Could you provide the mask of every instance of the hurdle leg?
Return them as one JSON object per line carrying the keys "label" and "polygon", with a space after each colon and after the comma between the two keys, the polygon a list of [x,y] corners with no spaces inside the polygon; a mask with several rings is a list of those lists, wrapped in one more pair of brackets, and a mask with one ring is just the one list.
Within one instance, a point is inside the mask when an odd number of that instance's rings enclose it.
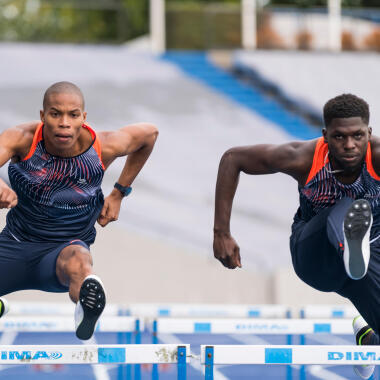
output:
{"label": "hurdle leg", "polygon": [[[132,380],[132,366],[131,364],[127,364],[126,366],[125,364],[126,372],[126,380]],[[124,334],[125,336],[125,344],[131,344],[132,340],[132,333],[130,332],[128,332]]]}
{"label": "hurdle leg", "polygon": [[206,361],[205,370],[205,380],[212,380],[214,379],[213,374],[213,365],[214,359],[213,361],[214,355],[214,351],[213,347],[207,346],[205,352],[205,363]]}
{"label": "hurdle leg", "polygon": [[[306,369],[305,365],[301,365],[300,370],[300,380],[306,380]],[[301,345],[305,345],[305,335],[301,334],[303,335],[300,335],[300,343]]]}
{"label": "hurdle leg", "polygon": [[180,346],[179,348],[178,346],[177,357],[177,380],[186,380],[186,347],[184,346]]}
{"label": "hurdle leg", "polygon": [[[292,380],[292,378],[293,370],[291,365],[287,365],[286,368],[286,379],[288,380]],[[287,335],[287,345],[292,345],[292,335]]]}
{"label": "hurdle leg", "polygon": [[[157,322],[155,319],[153,322],[153,326],[152,343],[154,344],[158,344],[157,327]],[[158,366],[157,364],[153,364],[152,369],[152,380],[157,380],[159,379]]]}
{"label": "hurdle leg", "polygon": [[[124,380],[126,377],[125,369],[125,365],[121,364],[119,364],[117,368],[117,379],[120,380]],[[117,333],[117,344],[124,344],[124,333],[119,333],[121,332]]]}
{"label": "hurdle leg", "polygon": [[[138,319],[136,320],[135,329],[135,344],[141,344],[141,337],[140,324],[140,320]],[[141,380],[141,364],[135,364],[134,367],[134,379],[137,380]]]}

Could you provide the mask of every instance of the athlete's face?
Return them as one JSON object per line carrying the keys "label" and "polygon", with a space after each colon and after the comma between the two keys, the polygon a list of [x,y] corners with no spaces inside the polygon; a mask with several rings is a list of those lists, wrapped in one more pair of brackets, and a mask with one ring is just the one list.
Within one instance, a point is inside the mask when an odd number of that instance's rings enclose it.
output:
{"label": "athlete's face", "polygon": [[323,129],[323,134],[325,141],[328,145],[330,159],[332,163],[333,169],[342,169],[348,173],[354,173],[360,169],[366,153],[368,143],[372,132],[370,127],[364,123],[361,117],[352,117],[348,118],[334,118],[327,127]]}
{"label": "athlete's face", "polygon": [[47,149],[52,154],[56,153],[64,156],[76,155],[79,148],[78,139],[83,129],[82,126],[86,119],[86,112],[83,111],[83,103],[80,95],[73,93],[52,93],[49,97],[46,107],[47,108],[40,112],[41,120],[44,124],[44,138]]}

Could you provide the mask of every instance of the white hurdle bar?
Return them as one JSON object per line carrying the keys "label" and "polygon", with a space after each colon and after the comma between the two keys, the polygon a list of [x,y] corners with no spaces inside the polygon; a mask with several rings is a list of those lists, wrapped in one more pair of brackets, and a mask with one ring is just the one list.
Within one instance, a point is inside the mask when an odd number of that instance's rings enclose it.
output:
{"label": "white hurdle bar", "polygon": [[[73,317],[46,316],[42,316],[30,316],[26,317],[20,316],[16,316],[12,317],[8,316],[0,319],[0,331],[3,332],[7,331],[28,332],[75,332],[75,323]],[[100,318],[95,331],[98,332],[134,332],[144,330],[144,323],[135,317],[123,316],[117,317],[105,316]]]}
{"label": "white hurdle bar", "polygon": [[[74,315],[75,309],[75,304],[69,302],[65,303],[32,302],[10,302],[10,315]],[[102,314],[104,316],[112,316],[123,315],[126,308],[125,306],[114,304],[107,304]]]}
{"label": "white hurdle bar", "polygon": [[[134,345],[112,345],[109,344],[105,345],[0,345],[0,364],[50,364],[54,363],[61,364],[142,364],[149,363],[153,364],[168,363],[177,363],[180,357],[185,362],[189,362],[190,345],[163,344],[155,345],[146,344]],[[186,354],[178,355],[178,350],[181,346],[186,350]]]}
{"label": "white hurdle bar", "polygon": [[6,345],[0,346],[0,364],[83,364],[141,364],[149,363],[153,364],[168,363],[177,364],[177,376],[178,380],[186,380],[186,364],[189,360],[190,346],[186,345],[163,344],[159,345],[143,345],[138,345],[13,345]]}
{"label": "white hurdle bar", "polygon": [[303,318],[350,318],[352,319],[359,315],[359,313],[353,305],[307,305],[300,309],[300,317]]}
{"label": "white hurdle bar", "polygon": [[251,319],[247,318],[243,319],[224,319],[188,318],[184,319],[170,318],[157,318],[153,323],[153,332],[159,334],[159,333],[184,334],[200,334],[204,333],[211,334],[271,334],[292,335],[315,334],[323,333],[332,334],[353,335],[352,324],[351,320],[341,319]]}
{"label": "white hurdle bar", "polygon": [[290,346],[262,345],[213,345],[211,346],[201,345],[201,364],[205,364],[205,380],[213,380],[213,366],[224,364],[261,364],[270,365],[274,364],[289,365],[302,365],[309,364],[332,365],[357,365],[380,364],[380,346],[345,346],[341,345],[337,346],[315,345],[300,346],[294,345]]}
{"label": "white hurdle bar", "polygon": [[242,305],[236,304],[234,305],[218,304],[209,305],[205,304],[130,304],[128,307],[129,314],[143,318],[168,317],[226,317],[243,318],[247,317],[252,318],[285,318],[290,316],[290,310],[288,307],[281,305]]}

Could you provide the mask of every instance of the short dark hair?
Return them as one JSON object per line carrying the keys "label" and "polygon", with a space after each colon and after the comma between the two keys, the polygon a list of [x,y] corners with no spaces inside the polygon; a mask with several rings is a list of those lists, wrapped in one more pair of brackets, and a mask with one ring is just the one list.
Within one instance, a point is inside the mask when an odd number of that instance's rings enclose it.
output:
{"label": "short dark hair", "polygon": [[326,128],[331,122],[335,118],[340,118],[361,117],[364,123],[368,125],[369,123],[369,107],[368,103],[364,100],[352,94],[343,94],[329,100],[325,105],[323,109],[323,115]]}
{"label": "short dark hair", "polygon": [[79,87],[74,84],[70,82],[65,81],[61,81],[53,84],[46,90],[43,99],[43,108],[45,111],[49,103],[49,97],[54,93],[71,93],[76,94],[81,98],[82,108],[83,110],[84,108],[84,97],[82,92]]}

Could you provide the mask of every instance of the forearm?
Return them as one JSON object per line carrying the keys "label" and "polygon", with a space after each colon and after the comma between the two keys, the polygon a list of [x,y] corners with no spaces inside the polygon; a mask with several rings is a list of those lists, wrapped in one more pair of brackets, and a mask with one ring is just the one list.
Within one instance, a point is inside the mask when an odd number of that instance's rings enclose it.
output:
{"label": "forearm", "polygon": [[130,186],[133,182],[145,164],[149,157],[153,149],[156,137],[148,142],[136,151],[128,155],[126,162],[118,180],[118,182],[123,186]]}
{"label": "forearm", "polygon": [[230,220],[233,201],[236,190],[238,185],[240,170],[239,166],[234,158],[234,154],[230,151],[227,151],[222,157],[219,167],[216,186],[215,201],[215,207],[214,230],[215,233],[228,234],[230,233]]}

